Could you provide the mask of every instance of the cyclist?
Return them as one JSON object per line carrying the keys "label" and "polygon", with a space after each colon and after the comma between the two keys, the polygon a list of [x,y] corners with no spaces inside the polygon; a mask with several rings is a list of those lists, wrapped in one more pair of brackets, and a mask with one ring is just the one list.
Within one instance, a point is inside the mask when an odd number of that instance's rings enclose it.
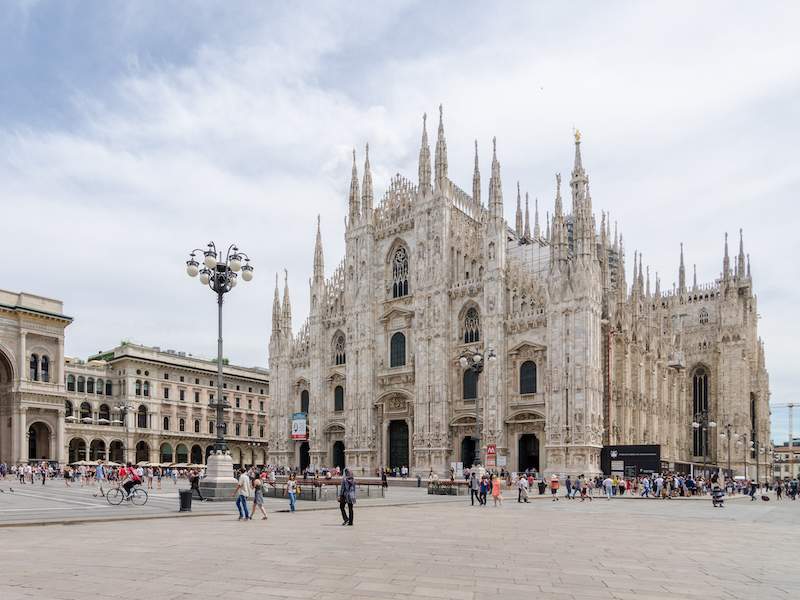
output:
{"label": "cyclist", "polygon": [[124,469],[124,473],[121,473],[123,484],[122,486],[125,490],[127,500],[130,496],[133,488],[141,483],[141,478],[138,473],[136,467],[135,469],[129,461]]}

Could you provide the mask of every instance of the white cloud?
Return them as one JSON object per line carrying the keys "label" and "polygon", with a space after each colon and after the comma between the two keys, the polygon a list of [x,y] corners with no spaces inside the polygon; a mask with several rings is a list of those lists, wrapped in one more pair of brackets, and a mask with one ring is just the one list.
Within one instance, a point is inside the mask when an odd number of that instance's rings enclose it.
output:
{"label": "white cloud", "polygon": [[[0,122],[0,195],[5,209],[0,227],[8,253],[2,286],[61,297],[76,320],[68,336],[67,351],[84,355],[126,338],[213,355],[213,299],[181,274],[186,251],[209,240],[239,242],[255,259],[257,279],[232,293],[227,309],[227,355],[244,364],[265,364],[274,271],[288,265],[296,327],[305,316],[316,212],[322,214],[328,272],[340,261],[351,146],[363,157],[363,144],[369,140],[378,194],[395,171],[415,176],[421,114],[444,102],[451,175],[465,190],[471,186],[472,140],[478,138],[487,182],[490,137],[497,135],[509,216],[516,179],[539,200],[542,212],[552,207],[553,173],[571,169],[571,126],[584,130],[584,161],[589,170],[596,209],[610,210],[625,236],[629,253],[638,247],[668,288],[676,277],[678,242],[683,240],[702,281],[714,278],[721,267],[722,233],[744,227],[754,272],[775,402],[786,402],[799,379],[789,357],[800,328],[781,316],[793,314],[797,213],[793,134],[797,131],[800,41],[793,30],[798,8],[721,4],[584,5],[582,9],[523,7],[514,12],[488,13],[480,6],[398,5],[375,13],[366,7],[307,6],[301,11],[255,11],[244,28],[223,27],[224,38],[212,35],[219,12],[206,14],[208,34],[189,64],[132,55],[123,57],[130,70],[96,90],[77,90],[72,99],[77,121],[47,128]],[[145,32],[148,20],[178,18],[151,10],[126,15],[130,30]]]}

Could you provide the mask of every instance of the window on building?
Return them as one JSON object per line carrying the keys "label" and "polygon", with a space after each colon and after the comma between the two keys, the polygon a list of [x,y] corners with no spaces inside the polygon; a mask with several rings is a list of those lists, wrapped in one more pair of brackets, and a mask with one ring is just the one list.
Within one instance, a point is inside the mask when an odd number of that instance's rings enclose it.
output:
{"label": "window on building", "polygon": [[408,295],[409,291],[408,277],[409,271],[409,266],[408,253],[404,247],[400,247],[395,251],[392,262],[392,280],[393,278],[392,292],[393,298],[400,298]]}
{"label": "window on building", "polygon": [[343,365],[346,363],[345,338],[343,334],[336,335],[334,342],[334,365]]}
{"label": "window on building", "polygon": [[181,401],[185,401],[185,390],[181,389],[180,391],[179,389],[179,400]]}
{"label": "window on building", "polygon": [[259,437],[262,438],[264,437],[264,427],[263,425],[259,427]]}
{"label": "window on building", "polygon": [[259,401],[259,411],[263,412],[264,410],[264,401]]}
{"label": "window on building", "polygon": [[227,389],[228,385],[227,387],[227,382],[224,382],[223,384],[223,388],[226,389]]}
{"label": "window on building", "polygon": [[300,411],[307,414],[309,411],[310,402],[309,398],[309,394],[308,390],[303,390],[301,393],[301,402]]}
{"label": "window on building", "polygon": [[32,381],[39,381],[39,358],[37,354],[31,354],[30,359],[30,368],[29,379]]}
{"label": "window on building", "polygon": [[248,387],[248,393],[252,393],[253,392],[253,388],[252,387]]}
{"label": "window on building", "polygon": [[170,399],[169,398],[169,388],[165,387],[163,389],[163,398],[166,400]]}
{"label": "window on building", "polygon": [[240,385],[236,385],[236,388],[234,388],[238,391],[240,391]]}
{"label": "window on building", "polygon": [[105,382],[105,395],[110,396],[114,395],[113,394],[113,383],[110,379]]}
{"label": "window on building", "polygon": [[195,421],[194,419],[194,432],[196,433],[200,433],[200,421],[196,419]]}
{"label": "window on building", "polygon": [[180,432],[184,432],[185,430],[185,420],[184,418],[180,418],[179,421],[179,430]]}
{"label": "window on building", "polygon": [[[260,389],[260,394],[263,395],[265,394],[265,390],[263,389],[264,388]],[[268,388],[267,389],[268,391]]]}
{"label": "window on building", "polygon": [[135,383],[135,395],[137,396],[141,396],[142,394],[142,384],[141,380],[136,380]]}
{"label": "window on building", "polygon": [[702,308],[699,313],[699,320],[700,324],[707,324],[709,320],[709,314],[706,308]]}
{"label": "window on building", "polygon": [[252,399],[247,399],[248,409],[252,409]]}
{"label": "window on building", "polygon": [[212,387],[214,386],[214,382],[210,380],[209,379],[209,383],[208,385]]}
{"label": "window on building", "polygon": [[404,334],[400,332],[397,332],[392,335],[390,342],[390,367],[404,366],[406,363],[406,339]]}
{"label": "window on building", "polygon": [[534,394],[537,390],[537,368],[535,362],[531,361],[524,361],[520,368],[520,381],[519,385],[520,389],[520,394]]}
{"label": "window on building", "polygon": [[[701,367],[695,370],[692,378],[693,392],[693,421],[703,416],[707,416],[709,407],[708,398],[708,392],[709,388],[707,371]],[[706,456],[708,448],[708,427],[693,428],[693,452],[694,456]]]}
{"label": "window on building", "polygon": [[150,393],[150,386],[149,381],[144,380],[143,385],[143,394],[145,397],[149,397]]}
{"label": "window on building", "polygon": [[146,405],[140,405],[137,412],[137,428],[148,428],[148,413]]}
{"label": "window on building", "polygon": [[475,400],[477,397],[477,383],[478,375],[471,369],[466,369],[463,374],[463,400]]}
{"label": "window on building", "polygon": [[91,405],[87,402],[83,402],[80,406],[80,416],[81,420],[87,419],[91,419],[92,415]]}
{"label": "window on building", "polygon": [[91,377],[87,379],[87,393],[92,394],[96,393],[95,392],[95,379]]}
{"label": "window on building", "polygon": [[480,320],[478,312],[476,308],[472,307],[466,313],[464,321],[464,330],[463,335],[464,343],[472,343],[480,341]]}
{"label": "window on building", "polygon": [[85,393],[86,386],[85,379],[83,376],[79,376],[77,382],[77,389],[78,393]]}
{"label": "window on building", "polygon": [[241,424],[239,423],[235,423],[235,434],[236,436],[240,436],[241,434]]}
{"label": "window on building", "polygon": [[241,398],[237,397],[235,399],[235,406],[236,408],[240,408],[240,399]]}
{"label": "window on building", "polygon": [[97,379],[96,382],[95,388],[96,394],[101,395],[103,394],[104,384],[104,380],[100,379]]}
{"label": "window on building", "polygon": [[50,382],[50,364],[49,357],[44,354],[41,358],[41,380],[44,382]]}
{"label": "window on building", "polygon": [[169,375],[168,373],[164,373],[164,378],[165,380],[169,380]]}
{"label": "window on building", "polygon": [[110,424],[111,418],[111,412],[109,406],[106,404],[101,404],[98,411],[98,417],[100,421],[103,421],[102,425],[106,425]]}
{"label": "window on building", "polygon": [[215,426],[214,421],[209,421],[208,426],[208,433],[210,434],[214,434],[215,432],[214,430]]}
{"label": "window on building", "polygon": [[180,383],[185,381],[185,378],[182,374],[179,378]]}
{"label": "window on building", "polygon": [[169,417],[165,417],[167,416],[163,417],[163,429],[164,431],[168,431],[169,429]]}
{"label": "window on building", "polygon": [[67,400],[66,402],[65,400],[65,417],[69,417],[73,416],[73,406],[71,402]]}
{"label": "window on building", "polygon": [[195,391],[194,394],[194,401],[195,403],[199,403],[200,401],[200,393],[197,391]]}
{"label": "window on building", "polygon": [[76,388],[76,380],[74,376],[70,374],[70,375],[67,376],[67,391],[71,392],[75,392]]}
{"label": "window on building", "polygon": [[252,437],[253,435],[253,426],[252,424],[248,424],[247,427],[247,435],[248,437]]}
{"label": "window on building", "polygon": [[344,411],[344,391],[342,386],[336,386],[334,392],[334,411]]}

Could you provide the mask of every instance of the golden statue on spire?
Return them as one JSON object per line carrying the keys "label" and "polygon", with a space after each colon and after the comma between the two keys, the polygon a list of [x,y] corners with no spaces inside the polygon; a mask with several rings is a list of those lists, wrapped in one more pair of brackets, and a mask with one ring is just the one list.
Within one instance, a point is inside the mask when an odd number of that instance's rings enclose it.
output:
{"label": "golden statue on spire", "polygon": [[580,144],[581,136],[580,130],[576,129],[574,131],[575,142]]}

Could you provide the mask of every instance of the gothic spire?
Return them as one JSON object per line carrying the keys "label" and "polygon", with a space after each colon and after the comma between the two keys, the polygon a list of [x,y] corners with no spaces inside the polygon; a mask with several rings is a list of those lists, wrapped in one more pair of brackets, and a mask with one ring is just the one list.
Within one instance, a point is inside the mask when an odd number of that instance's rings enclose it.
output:
{"label": "gothic spire", "polygon": [[748,279],[752,279],[751,278],[750,255],[748,253],[747,256],[747,260],[746,275]]}
{"label": "gothic spire", "polygon": [[435,176],[437,189],[443,189],[448,176],[447,147],[444,133],[443,120],[443,108],[441,104],[439,106],[439,120],[435,153]]}
{"label": "gothic spire", "polygon": [[644,286],[643,271],[642,262],[643,254],[639,252],[638,258],[639,256],[639,262],[638,281],[637,281],[640,293],[644,291]]}
{"label": "gothic spire", "polygon": [[282,313],[279,293],[278,278],[278,274],[276,271],[275,280],[275,284],[273,304],[272,315],[272,329],[274,333],[281,330],[281,315]]}
{"label": "gothic spire", "polygon": [[728,233],[725,232],[724,254],[723,263],[723,279],[727,280],[730,275],[730,262],[728,248]]}
{"label": "gothic spire", "polygon": [[659,299],[661,295],[660,280],[658,273],[659,272],[656,272],[655,277],[655,297]]}
{"label": "gothic spire", "polygon": [[576,129],[574,133],[575,143],[575,153],[574,164],[572,172],[572,178],[570,184],[572,189],[573,213],[579,212],[581,202],[583,201],[586,195],[586,188],[587,178],[583,167],[580,147],[581,141],[581,135],[580,131]]}
{"label": "gothic spire", "polygon": [[549,211],[546,211],[546,232],[545,236],[549,241],[550,237],[550,218]]}
{"label": "gothic spire", "polygon": [[356,162],[356,152],[354,147],[353,152],[353,158],[349,198],[349,217],[351,225],[357,220],[360,212],[360,206],[359,189],[358,176]]}
{"label": "gothic spire", "polygon": [[473,175],[473,199],[478,207],[481,205],[481,185],[478,154],[478,143],[476,138],[475,143],[474,170]]}
{"label": "gothic spire", "polygon": [[646,297],[650,298],[650,271],[649,264],[646,268],[646,285],[645,289],[646,293]]}
{"label": "gothic spire", "polygon": [[523,238],[523,220],[521,204],[521,200],[520,185],[518,180],[517,185],[516,214],[515,215],[515,227],[518,238]]}
{"label": "gothic spire", "polygon": [[739,253],[737,257],[737,278],[742,280],[745,276],[745,257],[743,245],[743,232],[740,227]]}
{"label": "gothic spire", "polygon": [[533,233],[535,239],[539,239],[541,237],[541,233],[539,221],[538,202],[538,198],[535,198],[534,222],[534,235]]}
{"label": "gothic spire", "polygon": [[369,145],[367,142],[365,150],[365,159],[363,179],[362,190],[362,210],[365,220],[368,220],[373,207],[373,185],[369,157]]}
{"label": "gothic spire", "polygon": [[561,195],[561,190],[560,192],[561,184],[561,177],[560,173],[556,173],[556,179],[557,187],[556,192],[555,205],[554,218],[557,218],[563,216],[563,211]]}
{"label": "gothic spire", "polygon": [[693,291],[697,291],[697,275],[696,264],[693,264]]}
{"label": "gothic spire", "polygon": [[430,150],[428,140],[426,125],[427,115],[423,113],[423,127],[419,159],[418,173],[419,183],[419,190],[423,193],[431,191],[431,167]]}
{"label": "gothic spire", "polygon": [[530,240],[531,238],[530,224],[529,211],[529,203],[528,194],[526,191],[525,204],[525,213],[524,232],[524,236],[526,240]]}
{"label": "gothic spire", "polygon": [[[318,215],[313,267],[313,279],[315,283],[324,282],[324,262],[322,242],[321,237],[320,216]],[[276,296],[277,294],[277,286],[276,288]]]}
{"label": "gothic spire", "polygon": [[489,207],[490,211],[497,219],[503,219],[503,207],[502,188],[500,174],[500,166],[496,152],[496,138],[493,138],[493,153],[491,171],[491,176],[489,184]]}
{"label": "gothic spire", "polygon": [[685,270],[684,259],[683,244],[681,241],[680,246],[680,252],[679,275],[679,293],[682,294],[685,292]]}
{"label": "gothic spire", "polygon": [[284,331],[289,332],[291,331],[291,306],[289,294],[288,279],[288,270],[284,269],[285,275],[285,283],[283,299],[282,314],[283,327]]}

